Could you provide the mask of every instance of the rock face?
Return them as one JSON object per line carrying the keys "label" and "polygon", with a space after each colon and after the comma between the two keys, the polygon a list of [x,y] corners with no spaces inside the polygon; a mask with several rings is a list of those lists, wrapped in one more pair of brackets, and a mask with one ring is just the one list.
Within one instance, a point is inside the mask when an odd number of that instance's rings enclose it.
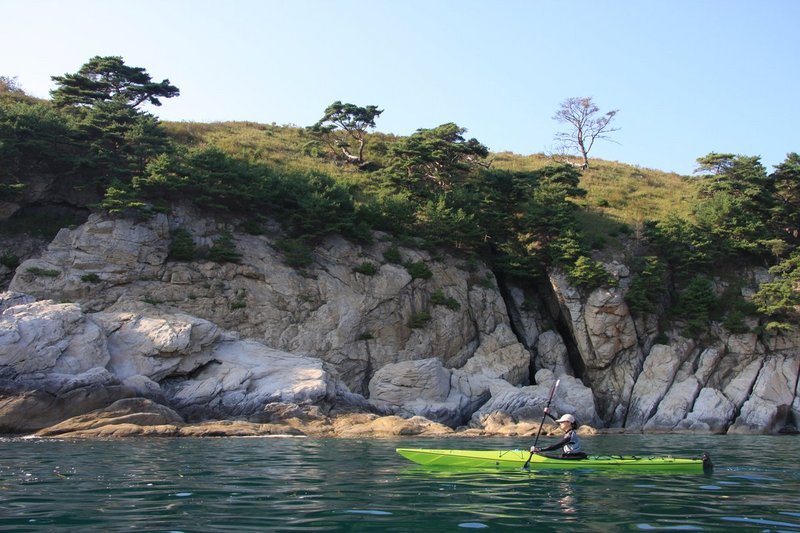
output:
{"label": "rock face", "polygon": [[[327,409],[353,409],[409,415],[423,413],[434,421],[456,425],[467,418],[488,398],[489,382],[498,379],[521,385],[528,383],[531,355],[511,331],[505,303],[486,267],[468,271],[456,258],[437,257],[412,249],[400,248],[403,263],[424,263],[433,275],[416,279],[407,268],[382,259],[391,244],[379,235],[375,245],[361,246],[333,237],[314,250],[314,263],[302,271],[287,266],[275,243],[281,234],[254,236],[235,233],[234,228],[180,209],[172,216],[158,215],[147,221],[117,220],[94,215],[77,230],[62,230],[41,256],[22,263],[3,298],[0,344],[0,374],[10,384],[2,390],[10,401],[25,391],[40,391],[45,380],[53,391],[89,371],[116,396],[47,419],[51,422],[125,397],[139,396],[169,405],[189,421],[207,418],[258,418],[265,406],[278,402],[320,405]],[[191,233],[200,255],[222,234],[233,230],[242,261],[222,264],[208,261],[177,262],[169,259],[170,236],[178,227]],[[427,359],[439,367],[438,377],[447,376],[446,393],[436,389],[428,395],[389,393],[383,377],[397,364],[414,364]],[[374,275],[359,273],[358,265],[369,262],[376,266]],[[377,393],[367,402],[373,379]],[[417,316],[431,317],[411,326]],[[35,429],[39,423],[30,423],[23,430]],[[11,420],[6,428],[19,428]]]}
{"label": "rock face", "polygon": [[610,426],[623,425],[634,385],[642,367],[644,356],[638,343],[635,326],[624,300],[622,290],[602,288],[594,291],[585,299],[576,288],[570,285],[562,273],[553,271],[550,280],[556,302],[556,312],[569,329],[584,368],[585,379],[591,384],[598,402],[598,408],[602,417]]}
{"label": "rock face", "polygon": [[[88,311],[126,310],[132,302],[149,302],[153,308],[167,307],[259,341],[275,349],[319,358],[334,365],[342,381],[354,392],[365,394],[373,372],[387,364],[436,356],[449,367],[461,367],[500,324],[508,324],[507,308],[497,288],[482,281],[494,280],[486,268],[468,273],[458,260],[444,256],[434,261],[427,253],[401,247],[402,260],[407,263],[424,262],[433,274],[429,279],[414,278],[406,268],[382,259],[391,242],[378,242],[369,246],[358,246],[339,238],[331,238],[314,251],[314,264],[302,271],[287,266],[275,243],[281,235],[259,236],[236,234],[236,245],[242,256],[239,264],[204,261],[184,262],[168,261],[171,231],[180,228],[191,233],[199,249],[208,248],[222,233],[235,229],[179,210],[175,216],[158,215],[138,225],[128,220],[108,220],[94,214],[78,230],[62,230],[40,258],[23,262],[8,289],[40,298],[77,302]],[[456,303],[452,306],[438,305],[430,301],[437,291]],[[359,274],[355,267],[370,262],[378,268],[374,275]],[[422,328],[411,327],[412,319],[427,312],[431,317]]]}
{"label": "rock face", "polygon": [[[22,394],[7,397],[0,413],[0,428],[31,430],[68,417],[104,406],[120,398],[138,396],[166,402],[189,418],[244,416],[259,414],[265,404],[276,401],[320,403],[336,399],[338,382],[319,359],[278,351],[251,340],[238,340],[235,334],[224,334],[210,322],[180,313],[155,311],[149,317],[133,312],[105,312],[84,314],[77,304],[59,304],[46,300],[9,306],[0,318],[0,362],[4,392]],[[5,300],[26,301],[13,294]]]}
{"label": "rock face", "polygon": [[[620,286],[581,293],[560,273],[552,271],[547,288],[504,284],[501,288],[487,267],[470,265],[454,257],[399,247],[403,265],[387,261],[383,254],[393,246],[387,235],[376,234],[374,244],[360,245],[332,236],[312,251],[313,263],[301,269],[289,267],[277,244],[282,236],[276,224],[260,236],[236,232],[236,220],[222,223],[180,207],[169,215],[160,214],[144,222],[93,215],[76,230],[63,229],[43,252],[21,263],[0,303],[0,432],[32,432],[71,419],[77,433],[136,434],[122,415],[119,423],[97,425],[107,414],[97,414],[90,428],[74,417],[115,405],[150,413],[168,408],[179,418],[139,416],[127,420],[148,420],[154,434],[212,434],[227,431],[267,435],[289,420],[305,420],[319,436],[350,432],[343,416],[363,434],[439,434],[457,426],[505,434],[536,431],[552,384],[561,381],[551,407],[554,414],[573,413],[583,425],[642,431],[676,431],[770,433],[800,421],[798,390],[800,334],[730,334],[718,327],[712,345],[682,338],[677,331],[667,332],[668,343],[657,344],[658,317],[633,317],[625,304],[628,270],[621,264],[607,265]],[[231,234],[241,260],[237,263],[219,263],[201,259],[223,234]],[[178,228],[190,233],[199,259],[179,262],[170,258],[171,237]],[[241,425],[211,426],[207,419],[237,419]],[[431,276],[414,275],[410,264],[427,266]],[[190,430],[180,424],[205,423]],[[128,403],[147,401],[160,408]]]}

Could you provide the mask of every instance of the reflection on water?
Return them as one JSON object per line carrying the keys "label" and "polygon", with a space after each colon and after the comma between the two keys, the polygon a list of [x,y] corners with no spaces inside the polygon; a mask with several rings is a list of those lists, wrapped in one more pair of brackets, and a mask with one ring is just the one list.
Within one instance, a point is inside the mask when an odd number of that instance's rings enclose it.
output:
{"label": "reflection on water", "polygon": [[506,448],[525,447],[526,441],[511,439],[310,440],[306,439],[141,439],[85,442],[0,440],[0,530],[5,531],[308,531],[385,531],[530,528],[536,531],[681,530],[723,531],[745,528],[761,531],[800,531],[800,453],[794,437],[597,436],[585,439],[584,446],[593,453],[632,453],[652,455],[696,456],[701,451],[711,451],[716,467],[711,474],[651,474],[639,472],[444,470],[415,466],[395,454],[394,447]]}

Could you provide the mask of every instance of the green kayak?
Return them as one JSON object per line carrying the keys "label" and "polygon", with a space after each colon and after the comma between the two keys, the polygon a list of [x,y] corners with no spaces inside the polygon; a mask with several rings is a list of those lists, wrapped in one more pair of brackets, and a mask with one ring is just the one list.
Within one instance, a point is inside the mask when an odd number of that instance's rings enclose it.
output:
{"label": "green kayak", "polygon": [[549,468],[564,469],[596,469],[687,472],[702,471],[712,468],[711,460],[706,453],[700,458],[690,458],[603,455],[590,455],[583,459],[565,459],[539,454],[532,454],[526,450],[460,450],[397,448],[397,453],[415,463],[427,466],[469,468],[492,468],[519,469],[524,467],[529,460],[528,468],[535,469]]}

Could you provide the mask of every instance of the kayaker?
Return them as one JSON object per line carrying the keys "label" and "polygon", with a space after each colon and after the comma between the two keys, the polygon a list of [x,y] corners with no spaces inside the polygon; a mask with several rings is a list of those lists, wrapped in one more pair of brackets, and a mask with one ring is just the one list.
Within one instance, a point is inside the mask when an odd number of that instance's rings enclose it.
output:
{"label": "kayaker", "polygon": [[565,414],[557,419],[549,413],[549,408],[545,407],[544,413],[556,422],[565,434],[564,438],[559,442],[549,446],[540,448],[535,446],[531,447],[530,452],[535,453],[558,450],[561,447],[562,451],[560,458],[575,459],[581,459],[586,458],[586,455],[581,449],[580,441],[576,432],[577,426],[576,420],[574,416],[570,414]]}

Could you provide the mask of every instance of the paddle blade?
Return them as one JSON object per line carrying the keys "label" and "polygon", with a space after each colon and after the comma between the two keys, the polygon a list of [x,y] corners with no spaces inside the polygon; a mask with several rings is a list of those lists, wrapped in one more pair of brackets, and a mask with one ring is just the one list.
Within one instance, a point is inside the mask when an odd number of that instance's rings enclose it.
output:
{"label": "paddle blade", "polygon": [[560,379],[557,379],[554,383],[551,389],[549,396],[547,405],[549,406],[551,401],[555,394],[560,383]]}

